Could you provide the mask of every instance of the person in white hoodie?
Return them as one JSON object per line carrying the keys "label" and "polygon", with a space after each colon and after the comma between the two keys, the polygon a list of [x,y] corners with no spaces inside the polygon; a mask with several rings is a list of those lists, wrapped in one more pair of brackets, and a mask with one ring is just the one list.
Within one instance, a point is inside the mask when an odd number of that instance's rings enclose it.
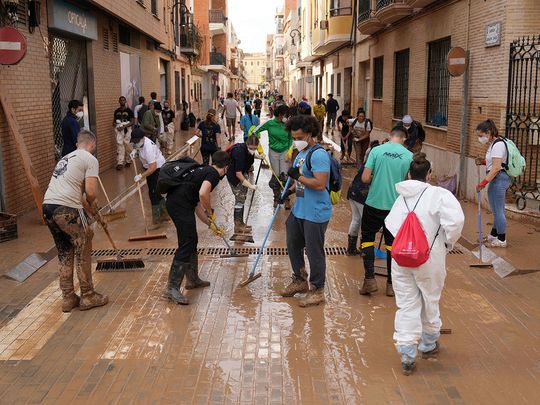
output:
{"label": "person in white hoodie", "polygon": [[438,340],[442,323],[440,318],[439,303],[446,275],[446,256],[460,237],[464,222],[464,214],[458,201],[452,193],[445,189],[427,184],[431,176],[431,165],[424,153],[419,153],[414,156],[407,180],[396,184],[396,189],[399,195],[385,221],[386,227],[395,237],[412,207],[426,234],[427,240],[431,247],[429,258],[424,264],[417,268],[400,267],[393,259],[392,264],[393,286],[398,309],[396,313],[394,339],[397,350],[401,357],[403,374],[408,375],[414,370],[417,351],[421,352],[424,359],[436,356],[439,350]]}

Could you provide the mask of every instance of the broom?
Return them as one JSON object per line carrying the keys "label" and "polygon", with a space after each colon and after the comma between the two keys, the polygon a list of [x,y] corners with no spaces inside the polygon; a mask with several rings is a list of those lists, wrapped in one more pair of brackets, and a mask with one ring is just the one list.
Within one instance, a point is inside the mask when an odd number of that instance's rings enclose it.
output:
{"label": "broom", "polygon": [[107,225],[98,212],[96,218],[106,234],[115,252],[116,256],[117,257],[111,258],[98,259],[97,262],[96,270],[130,270],[145,267],[144,263],[140,257],[132,258],[125,258],[121,256],[109,232]]}
{"label": "broom", "polygon": [[485,263],[483,260],[483,236],[482,229],[483,225],[481,207],[481,195],[480,191],[477,192],[478,206],[477,223],[479,234],[479,263],[473,263],[469,264],[469,267],[482,268],[487,268],[492,267],[492,263]]}
{"label": "broom", "polygon": [[104,194],[108,203],[109,211],[108,213],[102,215],[103,219],[107,222],[111,222],[115,220],[126,218],[126,210],[114,210],[111,206],[111,202],[102,182],[99,176],[98,175],[98,180]]}
{"label": "broom", "polygon": [[[139,241],[159,239],[167,238],[166,233],[155,234],[151,235],[149,233],[144,206],[141,188],[139,182],[137,182],[137,187],[143,218],[144,223],[145,227],[145,235],[137,236],[133,236],[129,237],[128,241]],[[133,164],[135,175],[137,175],[137,169],[135,160],[134,159]]]}

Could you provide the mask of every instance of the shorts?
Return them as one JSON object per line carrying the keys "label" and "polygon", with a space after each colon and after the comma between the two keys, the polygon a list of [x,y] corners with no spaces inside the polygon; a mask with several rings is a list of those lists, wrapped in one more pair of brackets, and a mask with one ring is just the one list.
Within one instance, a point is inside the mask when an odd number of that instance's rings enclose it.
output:
{"label": "shorts", "polygon": [[231,127],[235,125],[236,117],[232,118],[227,117],[226,119],[226,123],[228,127]]}

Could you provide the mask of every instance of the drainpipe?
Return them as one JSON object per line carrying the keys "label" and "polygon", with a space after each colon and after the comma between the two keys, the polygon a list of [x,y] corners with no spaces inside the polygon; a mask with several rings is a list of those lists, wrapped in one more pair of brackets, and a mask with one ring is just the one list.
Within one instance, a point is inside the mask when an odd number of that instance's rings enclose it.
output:
{"label": "drainpipe", "polygon": [[350,108],[351,112],[355,110],[357,101],[356,100],[356,96],[357,82],[356,84],[357,72],[356,50],[357,30],[357,24],[358,0],[354,0],[353,5],[353,12],[352,21],[351,34],[350,38],[352,49],[351,55],[352,61],[352,68],[351,87],[352,85],[351,93]]}
{"label": "drainpipe", "polygon": [[468,138],[467,134],[468,114],[469,84],[469,64],[470,60],[469,41],[469,27],[470,19],[471,1],[468,0],[467,19],[466,40],[465,44],[466,48],[466,69],[464,75],[463,85],[462,106],[461,136],[460,143],[460,161],[458,195],[464,198],[466,197],[466,187],[467,183],[466,181],[467,173],[466,150]]}

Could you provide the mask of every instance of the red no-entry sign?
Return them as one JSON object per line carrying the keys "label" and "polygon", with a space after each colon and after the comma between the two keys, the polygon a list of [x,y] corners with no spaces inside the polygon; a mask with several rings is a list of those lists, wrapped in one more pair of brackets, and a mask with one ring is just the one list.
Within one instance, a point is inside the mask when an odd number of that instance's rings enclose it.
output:
{"label": "red no-entry sign", "polygon": [[22,60],[25,54],[27,46],[25,37],[17,30],[11,27],[2,27],[0,30],[0,64],[5,65],[11,65],[16,64]]}

